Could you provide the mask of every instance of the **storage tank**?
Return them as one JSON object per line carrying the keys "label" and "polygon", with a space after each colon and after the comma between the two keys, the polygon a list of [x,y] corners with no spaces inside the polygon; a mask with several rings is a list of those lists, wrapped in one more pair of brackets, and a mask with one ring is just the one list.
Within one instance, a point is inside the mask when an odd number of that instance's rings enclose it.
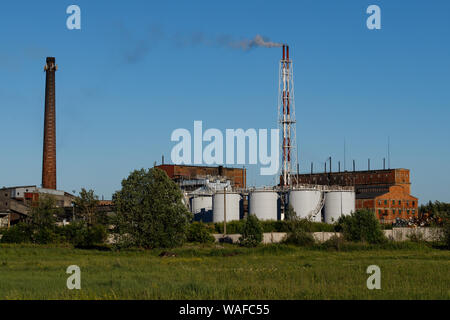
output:
{"label": "storage tank", "polygon": [[321,191],[316,189],[294,189],[289,192],[289,199],[288,203],[292,206],[298,217],[305,218],[311,216],[313,221],[321,222],[321,210],[323,206],[323,195]]}
{"label": "storage tank", "polygon": [[329,224],[334,223],[338,220],[341,215],[350,215],[350,213],[355,211],[355,191],[340,191],[330,191],[325,193],[324,214],[324,221]]}
{"label": "storage tank", "polygon": [[190,200],[191,207],[191,211],[194,215],[194,221],[212,222],[212,195],[208,194],[203,194],[201,195],[194,195]]}
{"label": "storage tank", "polygon": [[[242,199],[240,194],[235,192],[227,191],[226,194],[226,218],[227,222],[235,220],[239,220],[241,215],[242,209]],[[213,222],[224,222],[224,191],[219,191],[214,194],[213,199]]]}
{"label": "storage tank", "polygon": [[272,190],[264,189],[257,189],[250,192],[249,199],[249,214],[254,214],[258,219],[263,220],[278,220],[280,212],[279,197],[276,191]]}

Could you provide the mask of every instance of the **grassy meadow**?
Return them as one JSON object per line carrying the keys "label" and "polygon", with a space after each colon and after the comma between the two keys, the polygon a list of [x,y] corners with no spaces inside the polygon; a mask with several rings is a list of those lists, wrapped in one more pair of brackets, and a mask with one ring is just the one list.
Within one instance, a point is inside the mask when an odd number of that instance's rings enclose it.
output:
{"label": "grassy meadow", "polygon": [[[450,299],[450,251],[433,248],[429,245],[410,243],[399,243],[381,246],[350,245],[340,250],[320,248],[305,248],[282,245],[269,245],[251,249],[228,245],[189,245],[169,251],[176,256],[159,256],[163,250],[137,250],[113,251],[85,250],[59,246],[15,245],[0,245],[0,299]],[[78,265],[81,269],[81,290],[68,290],[66,286],[66,268],[70,265]],[[370,265],[378,265],[381,269],[381,290],[368,290],[366,286],[366,268]]]}

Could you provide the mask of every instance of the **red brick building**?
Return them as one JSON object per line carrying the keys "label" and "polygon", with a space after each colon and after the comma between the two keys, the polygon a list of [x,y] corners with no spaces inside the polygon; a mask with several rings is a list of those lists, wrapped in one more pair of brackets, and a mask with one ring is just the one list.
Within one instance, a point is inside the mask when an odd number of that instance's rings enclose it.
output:
{"label": "red brick building", "polygon": [[381,222],[386,223],[391,223],[397,218],[407,219],[418,215],[418,199],[410,194],[410,171],[407,169],[390,169],[386,170],[354,171],[319,173],[294,175],[292,180],[296,183],[303,184],[334,185],[347,186],[354,186],[356,195],[356,209],[368,209],[374,212]]}
{"label": "red brick building", "polygon": [[200,179],[210,177],[223,177],[231,181],[232,186],[236,188],[246,188],[246,168],[232,168],[220,166],[203,166],[183,165],[163,164],[155,167],[164,170],[170,178],[178,182],[183,180],[187,180]]}

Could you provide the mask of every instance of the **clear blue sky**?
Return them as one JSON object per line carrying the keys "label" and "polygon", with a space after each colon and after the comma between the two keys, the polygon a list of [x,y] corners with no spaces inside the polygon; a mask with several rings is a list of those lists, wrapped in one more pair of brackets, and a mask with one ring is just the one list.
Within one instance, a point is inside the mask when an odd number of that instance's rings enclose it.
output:
{"label": "clear blue sky", "polygon": [[[205,128],[276,128],[277,110],[278,63],[282,49],[257,48],[245,51],[224,46],[217,40],[225,37],[240,40],[260,34],[274,41],[290,43],[295,67],[295,85],[298,139],[302,170],[308,170],[311,160],[320,171],[327,156],[332,156],[334,164],[343,159],[343,140],[347,145],[347,169],[352,159],[356,160],[358,169],[367,168],[367,158],[371,158],[372,168],[380,168],[387,153],[387,137],[391,139],[391,167],[411,168],[412,192],[422,202],[430,200],[450,201],[450,128],[450,1],[431,1],[225,1],[27,1],[17,0],[0,3],[0,137],[0,186],[41,184],[41,170],[45,76],[43,69],[46,56],[55,56],[60,69],[57,73],[57,119],[58,187],[69,192],[85,187],[95,189],[98,195],[108,198],[120,187],[120,182],[133,169],[152,166],[163,154],[170,160],[171,132],[177,128],[192,129],[194,120],[203,120]],[[66,28],[66,7],[71,4],[80,5],[82,12],[82,29],[70,31]],[[382,29],[374,31],[366,29],[366,9],[371,3],[381,6]],[[272,184],[275,178],[259,176],[259,167],[249,166],[249,184]]]}

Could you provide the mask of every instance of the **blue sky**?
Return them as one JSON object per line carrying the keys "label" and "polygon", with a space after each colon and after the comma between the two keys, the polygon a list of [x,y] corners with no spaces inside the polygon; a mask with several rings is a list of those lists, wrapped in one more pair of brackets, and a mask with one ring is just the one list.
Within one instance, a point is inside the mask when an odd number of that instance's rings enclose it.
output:
{"label": "blue sky", "polygon": [[[221,46],[217,39],[250,39],[259,34],[278,42],[288,42],[294,62],[297,132],[301,168],[308,171],[311,160],[322,171],[324,161],[332,155],[334,164],[343,160],[343,144],[346,139],[348,170],[352,159],[356,159],[357,169],[366,169],[368,157],[372,168],[382,168],[382,158],[387,157],[387,138],[391,140],[391,167],[411,168],[412,192],[422,202],[430,200],[450,201],[448,182],[450,178],[450,128],[450,42],[450,1],[440,1],[292,1],[43,1],[19,1],[0,3],[0,95],[1,117],[0,186],[41,184],[41,172],[45,75],[43,69],[46,56],[55,56],[60,69],[57,73],[57,119],[58,187],[70,192],[84,187],[95,189],[100,196],[110,197],[131,170],[160,163],[162,153],[167,160],[175,143],[170,141],[172,130],[179,128],[193,129],[193,120],[202,120],[205,128],[277,128],[278,63],[282,49],[255,48],[247,51]],[[71,4],[80,5],[82,12],[82,30],[67,30],[65,9]],[[371,4],[380,5],[382,30],[367,30],[365,9]],[[275,177],[259,176],[258,166],[249,166],[248,183],[257,185],[273,183]]]}

